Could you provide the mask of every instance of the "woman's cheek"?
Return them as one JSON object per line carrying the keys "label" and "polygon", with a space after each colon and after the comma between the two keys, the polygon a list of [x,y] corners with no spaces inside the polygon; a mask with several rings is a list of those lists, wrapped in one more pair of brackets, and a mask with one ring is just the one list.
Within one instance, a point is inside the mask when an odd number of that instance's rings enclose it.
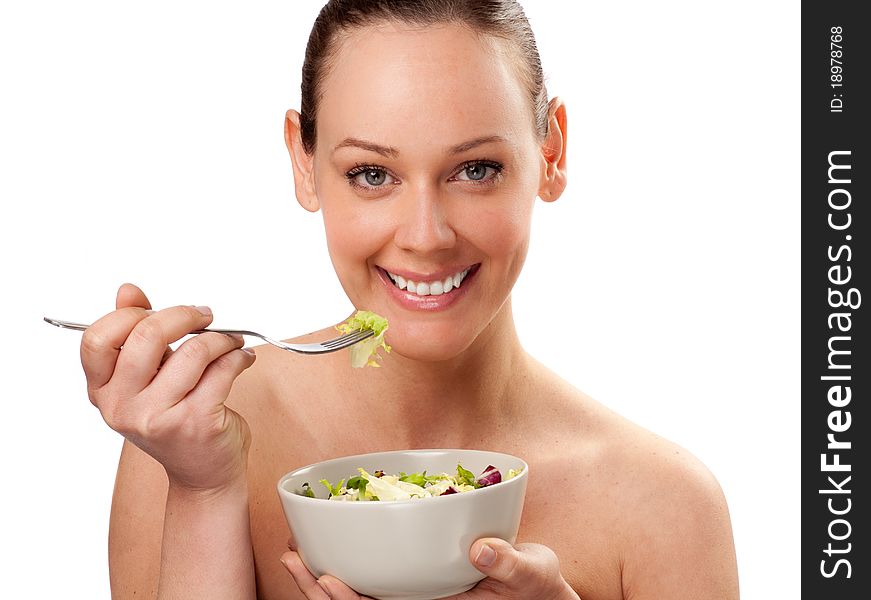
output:
{"label": "woman's cheek", "polygon": [[380,219],[378,207],[374,205],[368,206],[358,200],[346,203],[335,197],[332,202],[323,207],[324,222],[329,253],[340,282],[355,302],[359,300],[352,291],[360,291],[367,288],[372,282],[370,262],[388,243],[391,237],[389,218],[382,214]]}
{"label": "woman's cheek", "polygon": [[[375,253],[378,247],[374,229],[358,226],[352,221],[341,221],[329,222],[325,214],[325,225],[327,232],[327,242],[331,258],[338,269],[346,270],[356,265],[365,265],[366,259]],[[339,273],[341,277],[347,273]]]}
{"label": "woman's cheek", "polygon": [[495,261],[513,261],[518,253],[525,255],[530,235],[532,203],[520,202],[515,198],[501,198],[496,202],[482,203],[476,207],[462,211],[456,223],[462,223],[462,227],[457,227],[457,232]]}

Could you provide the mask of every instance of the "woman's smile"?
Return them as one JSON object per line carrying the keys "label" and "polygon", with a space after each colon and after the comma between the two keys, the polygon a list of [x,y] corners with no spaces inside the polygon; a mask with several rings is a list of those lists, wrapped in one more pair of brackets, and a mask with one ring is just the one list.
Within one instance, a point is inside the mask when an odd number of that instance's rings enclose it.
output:
{"label": "woman's smile", "polygon": [[390,270],[377,266],[377,272],[388,296],[401,306],[411,310],[436,311],[445,309],[467,295],[474,283],[474,277],[482,263],[477,263],[464,267],[453,267],[426,274],[403,270]]}

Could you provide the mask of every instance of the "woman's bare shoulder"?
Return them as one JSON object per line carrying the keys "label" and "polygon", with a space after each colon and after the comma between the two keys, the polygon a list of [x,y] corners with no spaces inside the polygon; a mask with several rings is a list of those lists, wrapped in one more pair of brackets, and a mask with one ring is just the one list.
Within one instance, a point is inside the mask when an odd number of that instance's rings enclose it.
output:
{"label": "woman's bare shoulder", "polygon": [[611,443],[606,455],[615,473],[619,474],[622,489],[621,518],[625,533],[622,576],[625,596],[639,599],[668,597],[673,599],[709,597],[738,599],[737,567],[730,516],[724,493],[715,477],[702,462],[687,450],[628,421],[617,429],[626,432]]}
{"label": "woman's bare shoulder", "polygon": [[719,490],[716,481],[704,465],[686,449],[638,425],[575,387],[543,366],[530,378],[531,388],[526,391],[527,395],[540,401],[531,402],[531,409],[541,415],[541,420],[555,439],[572,441],[570,456],[580,464],[594,463],[616,475],[637,481],[640,485],[663,491],[662,487],[679,492],[678,487],[669,485],[680,481],[689,482],[704,489],[714,487]]}
{"label": "woman's bare shoulder", "polygon": [[731,526],[726,500],[718,482],[702,462],[686,449],[630,421],[551,373],[541,375],[539,386],[549,391],[555,417],[554,434],[556,441],[553,459],[579,488],[579,500],[567,516],[579,527],[589,528],[591,523],[607,523],[607,530],[591,536],[607,545],[621,565],[624,596],[640,599],[661,597],[680,598],[714,597],[737,598],[737,574]]}

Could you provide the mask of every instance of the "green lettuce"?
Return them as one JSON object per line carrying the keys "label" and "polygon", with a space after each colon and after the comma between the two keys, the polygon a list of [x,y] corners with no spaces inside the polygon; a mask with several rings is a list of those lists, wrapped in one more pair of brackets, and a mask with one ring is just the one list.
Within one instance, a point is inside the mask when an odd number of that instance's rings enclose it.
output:
{"label": "green lettuce", "polygon": [[337,330],[344,334],[350,333],[354,331],[373,331],[374,335],[350,347],[351,367],[360,368],[367,366],[380,367],[377,361],[381,359],[377,349],[382,348],[389,353],[391,348],[385,341],[384,336],[388,328],[388,323],[386,319],[370,311],[359,310],[346,322],[336,326]]}
{"label": "green lettuce", "polygon": [[347,489],[357,489],[361,497],[365,497],[366,488],[369,480],[361,476],[356,476],[349,479],[347,483]]}
{"label": "green lettuce", "polygon": [[315,498],[315,495],[308,482],[303,483],[303,490],[300,495],[307,496],[305,497]]}
{"label": "green lettuce", "polygon": [[464,468],[458,463],[457,468],[457,475],[456,479],[458,483],[472,486],[476,488],[480,487],[476,480],[474,474],[470,471]]}
{"label": "green lettuce", "polygon": [[343,478],[336,486],[332,486],[329,481],[325,479],[321,479],[319,482],[323,484],[330,492],[331,497],[340,495],[345,482]]}
{"label": "green lettuce", "polygon": [[421,473],[414,473],[409,475],[404,473],[405,472],[400,472],[399,481],[405,482],[417,485],[421,487],[424,487],[427,481],[426,470]]}

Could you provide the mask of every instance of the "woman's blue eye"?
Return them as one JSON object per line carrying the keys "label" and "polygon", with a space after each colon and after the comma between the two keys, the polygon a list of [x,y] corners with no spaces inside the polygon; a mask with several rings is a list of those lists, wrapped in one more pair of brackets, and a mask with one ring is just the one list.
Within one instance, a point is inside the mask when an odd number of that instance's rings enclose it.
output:
{"label": "woman's blue eye", "polygon": [[358,166],[347,173],[346,176],[351,184],[360,188],[369,188],[382,187],[387,183],[391,183],[394,179],[383,169],[372,166]]}
{"label": "woman's blue eye", "polygon": [[483,179],[486,174],[487,167],[481,164],[477,164],[466,167],[464,170],[468,179],[475,181]]}
{"label": "woman's blue eye", "polygon": [[501,173],[502,167],[498,163],[477,162],[469,163],[462,167],[455,177],[458,181],[469,181],[479,183],[485,183],[495,179]]}
{"label": "woman's blue eye", "polygon": [[364,176],[366,183],[372,186],[378,186],[383,184],[386,179],[386,172],[379,170],[371,169],[364,172]]}

